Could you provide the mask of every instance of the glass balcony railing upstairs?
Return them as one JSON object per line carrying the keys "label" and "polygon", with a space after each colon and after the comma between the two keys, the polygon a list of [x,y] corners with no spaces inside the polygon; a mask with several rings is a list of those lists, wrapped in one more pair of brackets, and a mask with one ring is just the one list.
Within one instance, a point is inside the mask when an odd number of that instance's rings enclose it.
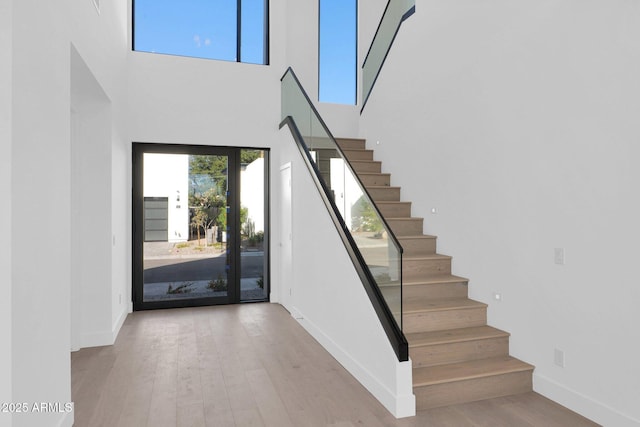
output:
{"label": "glass balcony railing upstairs", "polygon": [[289,68],[281,80],[282,96],[282,122],[280,126],[288,125],[327,206],[328,210],[361,278],[373,305],[401,362],[408,359],[408,346],[402,330],[402,249],[338,145],[314,107],[291,68]]}
{"label": "glass balcony railing upstairs", "polygon": [[389,51],[402,22],[414,13],[415,9],[415,0],[389,0],[377,29],[362,67],[362,95],[363,97],[362,108],[363,110]]}

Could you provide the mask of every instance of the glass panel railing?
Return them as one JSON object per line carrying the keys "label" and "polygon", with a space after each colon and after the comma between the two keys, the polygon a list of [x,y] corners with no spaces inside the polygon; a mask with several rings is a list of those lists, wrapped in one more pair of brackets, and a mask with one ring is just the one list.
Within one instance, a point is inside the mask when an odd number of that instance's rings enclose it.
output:
{"label": "glass panel railing", "polygon": [[372,286],[369,295],[380,299],[383,310],[391,318],[390,323],[394,323],[401,335],[402,323],[402,249],[394,235],[377,208],[314,107],[291,69],[282,77],[282,112],[283,124],[290,118],[294,123],[293,127],[302,141],[297,141],[305,158],[317,177],[340,223],[339,229],[344,230],[349,245],[353,247],[356,257],[362,265],[365,286]]}
{"label": "glass panel railing", "polygon": [[389,0],[363,64],[362,83],[363,108],[366,103],[384,62],[402,22],[414,12],[415,8],[415,0]]}

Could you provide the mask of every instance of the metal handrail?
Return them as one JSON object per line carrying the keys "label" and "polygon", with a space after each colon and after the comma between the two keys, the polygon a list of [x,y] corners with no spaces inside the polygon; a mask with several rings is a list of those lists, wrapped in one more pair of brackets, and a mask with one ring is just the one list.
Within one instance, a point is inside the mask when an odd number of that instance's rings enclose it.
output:
{"label": "metal handrail", "polygon": [[[338,232],[346,248],[376,312],[395,352],[400,361],[408,361],[408,344],[401,327],[396,320],[385,299],[351,232],[334,200],[331,189],[324,179],[316,163],[313,158],[309,148],[293,117],[287,115],[280,124],[280,128],[288,126],[316,185]],[[281,82],[289,73],[293,78],[301,93],[305,98],[311,110],[349,169],[363,192],[368,198],[382,222],[390,239],[398,251],[400,258],[400,301],[402,297],[402,255],[403,249],[394,233],[386,222],[361,181],[314,106],[291,67],[289,67],[281,79]]]}
{"label": "metal handrail", "polygon": [[403,22],[415,12],[415,0],[389,0],[386,6],[373,38],[362,66],[363,72],[363,81],[366,73],[364,71],[369,61],[370,55],[376,44],[381,42],[380,32],[382,25],[390,19],[392,19],[390,11],[390,6],[393,1],[404,1],[408,7],[402,14],[394,26],[395,29],[390,41],[384,50],[385,52],[383,57],[380,63],[377,67],[375,74],[370,86],[367,88],[364,80],[363,83],[363,99],[361,113],[364,109],[382,68],[400,27]]}

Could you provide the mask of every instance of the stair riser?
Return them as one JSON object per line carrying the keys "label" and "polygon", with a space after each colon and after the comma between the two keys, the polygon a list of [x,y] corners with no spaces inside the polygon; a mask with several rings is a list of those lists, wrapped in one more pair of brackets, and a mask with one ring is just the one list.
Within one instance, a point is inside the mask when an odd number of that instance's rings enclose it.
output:
{"label": "stair riser", "polygon": [[432,299],[447,298],[468,298],[468,286],[463,283],[437,283],[439,284],[403,285],[403,299],[407,300],[414,298],[428,298]]}
{"label": "stair riser", "polygon": [[364,172],[371,173],[381,173],[381,163],[377,161],[354,161],[350,162],[352,166],[356,173],[360,173]]}
{"label": "stair riser", "polygon": [[404,252],[403,253],[408,256],[417,256],[435,254],[436,252],[436,238],[407,239],[399,238],[400,243],[403,248]]}
{"label": "stair riser", "polygon": [[471,341],[414,347],[410,347],[410,355],[414,368],[461,362],[471,360],[482,359],[508,355],[509,347],[509,340],[507,336],[495,338],[482,339]]}
{"label": "stair riser", "polygon": [[374,201],[400,201],[400,188],[394,187],[387,187],[385,188],[367,188],[367,191],[370,195]]}
{"label": "stair riser", "polygon": [[373,150],[344,150],[344,153],[348,160],[351,162],[360,160],[371,161],[373,160]]}
{"label": "stair riser", "polygon": [[377,205],[379,209],[384,218],[407,218],[411,216],[411,203],[400,202],[402,203],[382,203]]}
{"label": "stair riser", "polygon": [[344,150],[353,149],[365,149],[366,147],[366,142],[365,140],[357,139],[350,139],[336,138],[336,141],[340,147]]}
{"label": "stair riser", "polygon": [[422,410],[468,402],[516,394],[524,393],[532,391],[532,378],[531,371],[525,371],[493,376],[489,377],[421,387],[415,387],[414,392],[416,399],[416,409]]}
{"label": "stair riser", "polygon": [[365,187],[372,186],[390,186],[390,174],[360,174],[359,177],[365,186]]}
{"label": "stair riser", "polygon": [[458,309],[409,313],[405,313],[403,317],[403,331],[406,333],[435,331],[453,329],[477,326],[482,326],[486,324],[486,307],[479,307],[477,308]]}
{"label": "stair riser", "polygon": [[422,234],[423,226],[423,218],[412,218],[410,219],[402,220],[390,219],[386,219],[387,222],[396,236],[404,236],[411,235]]}
{"label": "stair riser", "polygon": [[413,281],[424,280],[435,275],[451,274],[451,258],[435,259],[420,259],[418,260],[406,259],[406,256],[403,260],[403,267],[402,276],[404,281]]}

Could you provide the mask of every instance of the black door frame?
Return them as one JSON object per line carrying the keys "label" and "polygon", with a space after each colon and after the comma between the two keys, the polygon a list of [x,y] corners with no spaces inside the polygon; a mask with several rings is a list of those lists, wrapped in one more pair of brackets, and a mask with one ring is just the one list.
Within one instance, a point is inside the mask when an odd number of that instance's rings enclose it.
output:
{"label": "black door frame", "polygon": [[[264,238],[265,256],[264,286],[267,298],[259,301],[268,301],[270,282],[269,230],[270,218],[269,175],[268,148],[190,145],[133,142],[132,147],[132,174],[132,285],[133,307],[134,311],[152,309],[204,306],[240,303],[241,255],[240,247],[241,237],[240,210],[240,194],[241,150],[260,150],[265,152],[265,234]],[[143,158],[144,153],[208,155],[228,156],[228,177],[227,205],[231,214],[227,214],[227,255],[230,269],[228,278],[227,297],[211,297],[176,299],[157,301],[143,301],[143,266],[144,218],[143,175],[144,171]]]}

